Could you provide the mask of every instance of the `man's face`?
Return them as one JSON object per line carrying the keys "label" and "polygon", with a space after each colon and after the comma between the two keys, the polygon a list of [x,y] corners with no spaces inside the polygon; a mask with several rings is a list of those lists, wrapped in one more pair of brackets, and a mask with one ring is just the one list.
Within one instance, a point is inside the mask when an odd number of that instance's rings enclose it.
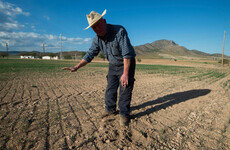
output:
{"label": "man's face", "polygon": [[94,31],[98,36],[102,36],[102,37],[106,35],[107,30],[107,26],[106,21],[105,19],[101,18],[98,22],[93,25],[92,28]]}

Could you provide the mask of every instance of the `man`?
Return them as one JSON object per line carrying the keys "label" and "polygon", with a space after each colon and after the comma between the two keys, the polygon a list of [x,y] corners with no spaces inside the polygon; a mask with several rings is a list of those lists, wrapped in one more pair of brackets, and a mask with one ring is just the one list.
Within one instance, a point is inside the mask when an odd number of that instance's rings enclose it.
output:
{"label": "man", "polygon": [[129,121],[130,109],[130,105],[132,94],[133,87],[135,79],[134,80],[135,68],[136,65],[135,60],[136,55],[134,49],[131,44],[126,31],[124,27],[116,25],[107,24],[105,19],[101,18],[106,14],[106,9],[101,15],[93,10],[88,16],[87,14],[87,18],[89,25],[86,29],[91,27],[97,35],[94,38],[90,49],[79,63],[74,67],[66,67],[61,69],[66,70],[70,70],[71,72],[75,72],[80,68],[91,62],[94,57],[101,51],[102,53],[109,62],[109,69],[107,77],[107,86],[105,96],[105,103],[106,105],[104,115],[103,113],[102,118],[110,115],[114,115],[116,113],[117,91],[120,85],[119,97],[119,101],[118,105],[120,110],[120,123],[123,127],[123,125],[128,125]]}

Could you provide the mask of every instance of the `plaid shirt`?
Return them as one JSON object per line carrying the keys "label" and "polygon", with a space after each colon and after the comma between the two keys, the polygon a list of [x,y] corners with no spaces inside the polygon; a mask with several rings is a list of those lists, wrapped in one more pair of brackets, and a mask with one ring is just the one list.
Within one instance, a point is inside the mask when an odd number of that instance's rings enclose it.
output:
{"label": "plaid shirt", "polygon": [[94,38],[91,47],[84,57],[82,58],[88,62],[91,62],[94,57],[97,56],[100,51],[101,51],[104,56],[108,60],[110,64],[117,65],[122,65],[123,63],[123,58],[134,58],[136,55],[134,49],[131,44],[126,31],[125,28],[119,25],[115,25],[107,24],[107,30],[106,39],[105,41],[97,35]]}

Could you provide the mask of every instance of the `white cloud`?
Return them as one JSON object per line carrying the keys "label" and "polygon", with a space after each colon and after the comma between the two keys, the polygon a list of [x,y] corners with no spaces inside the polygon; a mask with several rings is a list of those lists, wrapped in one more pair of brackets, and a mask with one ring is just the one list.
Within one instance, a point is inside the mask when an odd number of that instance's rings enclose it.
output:
{"label": "white cloud", "polygon": [[85,39],[77,37],[78,38],[66,38],[63,40],[67,43],[80,45],[85,43],[89,43],[91,40],[91,38],[85,38]]}
{"label": "white cloud", "polygon": [[[61,37],[62,39],[62,41],[67,41],[67,37],[63,36]],[[59,38],[60,38],[60,37],[59,36]]]}
{"label": "white cloud", "polygon": [[[41,44],[42,46],[44,42],[46,44],[47,48],[52,48],[58,50],[59,50],[60,44],[60,36],[53,35],[49,34],[42,35],[37,33],[31,32],[10,32],[0,31],[0,44],[4,47],[6,42],[7,44],[8,42],[9,46],[14,47],[14,50],[28,50],[41,49]],[[87,44],[92,40],[89,38],[70,38],[63,36],[62,39],[62,44],[63,46],[78,45]]]}
{"label": "white cloud", "polygon": [[20,8],[13,4],[5,2],[3,2],[0,0],[0,31],[11,31],[15,29],[20,29],[24,27],[24,25],[20,25],[15,19],[16,16],[18,15],[22,15],[29,16],[30,14],[31,13],[25,12]]}
{"label": "white cloud", "polygon": [[2,13],[8,16],[12,16],[21,15],[29,16],[30,14],[29,12],[25,12],[20,8],[13,4],[6,2],[4,2],[0,1],[0,13]]}
{"label": "white cloud", "polygon": [[48,21],[50,21],[50,17],[48,16],[44,16],[44,18]]}
{"label": "white cloud", "polygon": [[12,23],[8,22],[6,23],[0,23],[0,31],[9,31],[13,29],[20,29],[24,27],[24,25],[20,25],[16,22],[10,22]]}
{"label": "white cloud", "polygon": [[38,46],[39,44],[40,43],[44,41],[44,37],[43,37],[36,33],[30,32],[29,33],[23,32],[0,32],[0,41],[1,45],[3,45],[7,42],[10,46],[25,47]]}
{"label": "white cloud", "polygon": [[45,37],[49,40],[58,40],[58,37],[53,35],[50,35],[46,34]]}
{"label": "white cloud", "polygon": [[84,42],[88,42],[91,41],[91,38],[86,38],[85,37]]}
{"label": "white cloud", "polygon": [[[33,32],[17,32],[16,30],[24,28],[26,26],[36,31],[35,26],[33,25],[29,26],[29,23],[24,23],[24,25],[19,24],[16,19],[17,15],[21,15],[28,16],[30,15],[30,13],[24,11],[19,7],[13,4],[6,2],[4,2],[0,0],[0,51],[4,47],[7,42],[11,48],[14,47],[13,50],[29,50],[27,51],[36,50],[41,50],[41,45],[46,44],[47,48],[51,48],[58,51],[60,46],[60,35],[45,34],[41,34]],[[62,36],[62,43],[63,47],[76,47],[76,45],[88,44],[91,40],[91,38],[71,38],[64,36]],[[44,16],[45,19],[49,21],[51,17],[47,16]]]}

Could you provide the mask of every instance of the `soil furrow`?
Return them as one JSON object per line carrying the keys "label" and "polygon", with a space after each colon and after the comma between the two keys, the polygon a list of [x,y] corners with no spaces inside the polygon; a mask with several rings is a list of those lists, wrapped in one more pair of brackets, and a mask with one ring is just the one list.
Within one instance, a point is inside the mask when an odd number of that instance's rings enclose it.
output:
{"label": "soil furrow", "polygon": [[6,97],[9,92],[11,92],[11,90],[10,90],[12,87],[14,83],[12,80],[7,88],[6,86],[3,91],[2,89],[0,96],[1,94],[0,101],[2,103],[4,102],[2,102],[5,97]]}

